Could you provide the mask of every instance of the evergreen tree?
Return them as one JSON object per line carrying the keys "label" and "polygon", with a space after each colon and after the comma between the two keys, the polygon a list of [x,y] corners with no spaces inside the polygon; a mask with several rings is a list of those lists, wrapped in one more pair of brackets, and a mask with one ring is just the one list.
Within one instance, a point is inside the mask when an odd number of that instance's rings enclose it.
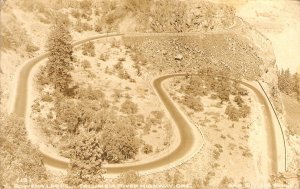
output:
{"label": "evergreen tree", "polygon": [[300,100],[300,81],[298,73],[295,73],[293,76],[293,90],[295,93],[297,100]]}
{"label": "evergreen tree", "polygon": [[51,82],[58,91],[64,92],[68,89],[69,85],[72,80],[71,76],[69,72],[73,69],[72,64],[72,54],[73,52],[71,42],[72,44],[72,38],[67,26],[64,22],[60,22],[56,22],[51,31],[49,36],[48,41],[47,47],[49,52],[49,61],[47,65],[47,73],[49,78]]}

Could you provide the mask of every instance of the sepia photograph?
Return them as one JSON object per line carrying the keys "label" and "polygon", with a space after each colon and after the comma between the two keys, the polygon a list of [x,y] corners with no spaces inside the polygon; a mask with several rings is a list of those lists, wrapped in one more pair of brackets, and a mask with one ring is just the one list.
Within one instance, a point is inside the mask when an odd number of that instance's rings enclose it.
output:
{"label": "sepia photograph", "polygon": [[1,21],[0,28],[0,189],[300,189],[300,0],[0,0]]}

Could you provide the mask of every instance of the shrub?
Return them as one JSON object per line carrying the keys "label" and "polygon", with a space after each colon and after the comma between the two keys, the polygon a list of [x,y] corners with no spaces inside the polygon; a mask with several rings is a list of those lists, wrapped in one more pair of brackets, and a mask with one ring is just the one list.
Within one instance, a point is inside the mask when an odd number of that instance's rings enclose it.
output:
{"label": "shrub", "polygon": [[231,105],[229,105],[226,107],[225,114],[228,115],[229,119],[233,121],[238,121],[239,119],[239,112],[237,108]]}
{"label": "shrub", "polygon": [[26,47],[26,51],[30,53],[35,52],[39,50],[39,47],[35,46],[32,44],[28,44]]}
{"label": "shrub", "polygon": [[148,154],[153,152],[153,146],[148,144],[145,144],[142,150],[145,154]]}
{"label": "shrub", "polygon": [[229,178],[225,176],[225,178],[224,176],[219,185],[219,187],[221,189],[225,189],[229,188],[229,184],[233,183],[234,182],[232,178]]}
{"label": "shrub", "polygon": [[131,82],[131,78],[128,72],[127,71],[122,69],[123,70],[119,70],[118,73],[119,78],[126,80],[130,80]]}
{"label": "shrub", "polygon": [[107,53],[102,53],[99,58],[100,60],[105,61],[109,59],[109,54]]}
{"label": "shrub", "polygon": [[88,56],[95,56],[95,46],[93,42],[87,42],[89,43],[85,43],[82,47],[82,54]]}
{"label": "shrub", "polygon": [[127,99],[121,106],[121,112],[128,114],[134,114],[138,112],[138,108],[136,104],[133,102]]}
{"label": "shrub", "polygon": [[81,64],[84,69],[91,68],[91,65],[89,61],[87,60],[83,60]]}
{"label": "shrub", "polygon": [[102,32],[103,28],[103,25],[100,19],[97,19],[94,25],[94,30],[97,32]]}
{"label": "shrub", "polygon": [[203,105],[200,100],[199,100],[193,96],[189,95],[185,95],[181,101],[183,104],[192,109],[198,112],[198,111],[202,111],[204,110]]}
{"label": "shrub", "polygon": [[238,109],[239,108],[237,108],[232,105],[228,105],[225,111],[225,114],[228,115],[229,119],[233,121],[238,121],[240,117],[241,118],[245,118],[249,115],[250,111],[250,107],[246,105],[244,105]]}
{"label": "shrub", "polygon": [[71,12],[71,14],[74,18],[79,19],[80,19],[81,15],[80,11],[75,9],[74,11],[74,8]]}
{"label": "shrub", "polygon": [[83,11],[90,11],[92,7],[92,1],[88,0],[84,0],[79,3],[80,7]]}
{"label": "shrub", "polygon": [[236,97],[235,95],[234,102],[238,103],[236,104],[241,107],[242,106],[244,102],[240,95],[237,95]]}
{"label": "shrub", "polygon": [[122,70],[123,69],[123,65],[122,62],[119,61],[118,63],[114,65],[114,69],[118,70]]}
{"label": "shrub", "polygon": [[250,111],[250,107],[246,105],[244,105],[239,109],[240,115],[241,118],[245,118],[249,115]]}

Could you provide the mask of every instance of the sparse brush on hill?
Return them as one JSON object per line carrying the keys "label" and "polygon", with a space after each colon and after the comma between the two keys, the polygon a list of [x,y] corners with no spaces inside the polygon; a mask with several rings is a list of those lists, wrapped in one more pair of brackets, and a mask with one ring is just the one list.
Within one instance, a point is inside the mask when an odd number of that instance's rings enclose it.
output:
{"label": "sparse brush on hill", "polygon": [[36,52],[36,51],[40,49],[32,43],[30,38],[26,32],[26,30],[19,25],[14,21],[11,21],[13,24],[2,26],[1,37],[1,51],[5,51],[10,50],[23,54],[24,51],[30,53]]}
{"label": "sparse brush on hill", "polygon": [[186,27],[187,9],[186,3],[181,1],[175,0],[172,0],[168,1],[155,1],[153,6],[151,10],[150,25],[152,29],[156,32],[182,32],[184,31]]}

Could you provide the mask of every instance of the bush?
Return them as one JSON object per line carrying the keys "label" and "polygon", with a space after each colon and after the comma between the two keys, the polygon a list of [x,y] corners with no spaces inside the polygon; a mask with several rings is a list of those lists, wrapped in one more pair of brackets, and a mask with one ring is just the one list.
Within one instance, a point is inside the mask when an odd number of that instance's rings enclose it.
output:
{"label": "bush", "polygon": [[84,69],[91,68],[91,63],[87,60],[83,60],[81,64]]}
{"label": "bush", "polygon": [[97,32],[102,32],[103,28],[103,25],[100,19],[97,19],[97,20],[94,25],[94,30]]}
{"label": "bush", "polygon": [[240,95],[237,95],[236,97],[235,95],[234,102],[238,103],[236,104],[241,107],[242,106],[244,102]]}
{"label": "bush", "polygon": [[125,70],[119,70],[118,73],[118,77],[121,79],[128,80],[132,81],[130,76],[129,73]]}
{"label": "bush", "polygon": [[189,95],[185,95],[181,101],[183,104],[192,109],[198,112],[201,111],[203,111],[204,110],[203,105],[200,100],[199,100],[193,96]]}
{"label": "bush", "polygon": [[107,61],[109,58],[109,54],[107,53],[102,53],[99,58],[99,59],[103,61]]}
{"label": "bush", "polygon": [[244,105],[239,109],[240,115],[241,118],[245,118],[249,115],[250,111],[250,107],[246,105]]}
{"label": "bush", "polygon": [[229,119],[233,121],[238,121],[240,117],[241,118],[245,118],[249,115],[250,111],[250,107],[246,105],[241,106],[243,107],[237,108],[232,105],[228,105],[225,111],[225,114],[228,115]]}
{"label": "bush", "polygon": [[71,13],[72,16],[77,19],[80,19],[81,15],[80,11],[75,9],[76,10],[72,10]]}
{"label": "bush", "polygon": [[237,108],[231,105],[229,105],[226,107],[225,114],[228,115],[229,119],[233,121],[238,121],[239,119],[239,112]]}
{"label": "bush", "polygon": [[121,112],[128,114],[134,114],[138,112],[138,108],[136,104],[133,102],[127,99],[121,106]]}
{"label": "bush", "polygon": [[26,51],[30,53],[35,52],[39,50],[39,47],[35,46],[32,44],[28,44],[26,47]]}
{"label": "bush", "polygon": [[153,146],[148,144],[145,144],[142,150],[145,154],[148,154],[153,152]]}
{"label": "bush", "polygon": [[85,43],[82,47],[82,54],[86,56],[93,56],[91,57],[95,56],[95,46],[93,42],[87,42],[89,43]]}

